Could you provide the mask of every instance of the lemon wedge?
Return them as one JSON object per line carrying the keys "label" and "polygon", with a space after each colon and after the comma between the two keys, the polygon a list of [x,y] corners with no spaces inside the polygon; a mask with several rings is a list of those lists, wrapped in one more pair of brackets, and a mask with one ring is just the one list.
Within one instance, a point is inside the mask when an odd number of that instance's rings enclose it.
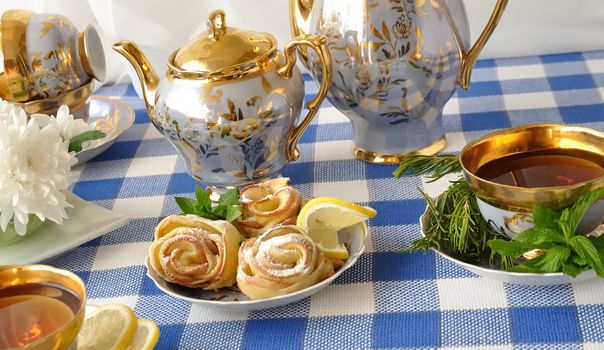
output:
{"label": "lemon wedge", "polygon": [[331,197],[319,197],[313,199],[306,203],[300,212],[297,219],[296,225],[305,230],[326,256],[336,259],[344,259],[348,258],[348,252],[346,248],[338,239],[338,231],[357,224],[375,216],[377,213],[374,209]]}
{"label": "lemon wedge", "polygon": [[137,330],[137,319],[134,313],[129,307],[119,304],[108,304],[98,308],[89,316],[85,319],[77,339],[77,350],[122,350],[127,348]]}
{"label": "lemon wedge", "polygon": [[152,350],[157,342],[159,338],[159,329],[157,325],[152,321],[145,319],[138,319],[136,331],[127,348],[127,350]]}

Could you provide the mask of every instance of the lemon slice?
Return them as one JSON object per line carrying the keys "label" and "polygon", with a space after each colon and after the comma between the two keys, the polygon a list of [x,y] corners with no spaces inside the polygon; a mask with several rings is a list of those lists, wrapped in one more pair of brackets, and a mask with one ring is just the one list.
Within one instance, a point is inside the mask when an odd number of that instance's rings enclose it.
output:
{"label": "lemon slice", "polygon": [[159,329],[157,325],[152,321],[145,319],[138,319],[136,331],[127,348],[127,350],[152,350],[157,342],[159,338]]}
{"label": "lemon slice", "polygon": [[312,240],[313,240],[319,249],[328,257],[334,259],[339,259],[343,260],[348,258],[349,254],[346,247],[339,241],[338,236],[338,230],[331,228],[324,228],[322,229],[313,229],[307,231]]}
{"label": "lemon slice", "polygon": [[100,307],[85,319],[77,339],[77,350],[122,350],[127,348],[137,329],[137,319],[134,313],[129,307],[119,304],[108,304]]}
{"label": "lemon slice", "polygon": [[319,197],[311,200],[305,204],[297,218],[297,226],[305,230],[327,257],[338,259],[345,259],[349,256],[346,247],[338,240],[338,231],[347,227],[352,226],[375,216],[377,213],[374,209],[362,206],[339,199],[328,197]]}

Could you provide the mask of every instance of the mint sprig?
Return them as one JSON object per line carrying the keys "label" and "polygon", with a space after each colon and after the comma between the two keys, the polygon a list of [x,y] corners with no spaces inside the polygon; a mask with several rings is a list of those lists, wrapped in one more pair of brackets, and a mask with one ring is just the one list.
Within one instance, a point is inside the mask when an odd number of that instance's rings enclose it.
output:
{"label": "mint sprig", "polygon": [[533,259],[523,261],[511,267],[510,271],[547,273],[556,272],[562,272],[571,276],[575,276],[589,269],[593,269],[600,277],[604,277],[604,236],[596,237],[589,237],[575,234],[580,221],[594,203],[604,196],[604,187],[587,193],[579,198],[571,207],[565,209],[561,212],[557,212],[542,205],[536,204],[533,209],[534,227],[518,234],[510,241],[499,239],[490,240],[488,244],[491,249],[499,254],[513,258],[518,258],[527,252],[537,249],[544,251],[541,255]]}
{"label": "mint sprig", "polygon": [[184,214],[192,214],[211,220],[224,220],[231,222],[240,217],[242,213],[241,208],[239,188],[234,188],[227,191],[221,195],[216,206],[213,206],[209,194],[199,186],[196,185],[195,190],[195,199],[184,197],[175,197],[175,201]]}

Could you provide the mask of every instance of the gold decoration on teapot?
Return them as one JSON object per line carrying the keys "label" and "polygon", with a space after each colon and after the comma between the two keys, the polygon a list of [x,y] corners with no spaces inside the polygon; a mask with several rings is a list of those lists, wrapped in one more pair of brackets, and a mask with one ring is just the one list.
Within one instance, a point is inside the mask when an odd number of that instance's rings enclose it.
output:
{"label": "gold decoration on teapot", "polygon": [[[192,176],[207,185],[219,187],[240,186],[276,175],[285,164],[298,158],[297,143],[302,133],[312,120],[327,92],[331,76],[331,57],[324,37],[316,35],[305,35],[296,38],[286,45],[283,52],[278,52],[276,39],[270,34],[253,32],[228,26],[225,14],[221,9],[209,14],[206,31],[171,54],[167,61],[168,71],[165,78],[160,80],[144,55],[134,43],[127,41],[115,43],[114,49],[128,59],[136,71],[142,84],[149,117],[160,132],[168,138],[183,157]],[[300,72],[296,67],[296,50],[301,47],[310,48],[317,52],[321,66],[322,82],[316,98],[307,103],[308,115],[296,126],[304,100],[304,83]]]}

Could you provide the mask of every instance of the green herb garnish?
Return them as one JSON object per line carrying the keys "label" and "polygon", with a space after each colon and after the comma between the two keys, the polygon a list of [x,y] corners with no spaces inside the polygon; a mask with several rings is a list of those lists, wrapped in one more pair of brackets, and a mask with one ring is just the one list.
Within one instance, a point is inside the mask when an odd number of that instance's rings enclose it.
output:
{"label": "green herb garnish", "polygon": [[579,223],[590,207],[604,195],[604,187],[584,194],[572,206],[565,209],[560,213],[541,205],[536,204],[533,209],[533,215],[534,227],[518,234],[510,241],[495,239],[488,242],[491,249],[498,253],[511,258],[521,258],[523,254],[538,248],[542,253],[537,257],[529,260],[523,259],[509,269],[513,271],[527,271],[543,273],[560,272],[573,276],[592,268],[600,277],[604,277],[604,236],[596,237],[589,237],[575,233]]}
{"label": "green herb garnish", "polygon": [[87,141],[90,141],[100,139],[106,136],[104,132],[97,130],[90,130],[82,133],[76,136],[71,139],[68,148],[68,152],[80,152],[83,148],[82,144]]}
{"label": "green herb garnish", "polygon": [[[451,182],[451,186],[439,196],[433,199],[420,190],[428,205],[427,221],[424,227],[424,237],[411,243],[409,251],[425,250],[432,248],[442,251],[447,251],[470,262],[477,262],[486,256],[493,260],[497,257],[490,255],[490,249],[487,243],[489,239],[497,237],[498,233],[482,218],[473,193],[469,185],[463,178]],[[409,176],[425,176],[431,179],[430,183],[450,174],[461,172],[461,165],[458,157],[452,154],[432,155],[434,156],[414,155],[406,156],[393,173],[396,179],[405,174]],[[500,263],[507,263],[508,258]]]}
{"label": "green herb garnish", "polygon": [[500,237],[500,233],[482,218],[474,195],[468,183],[463,178],[451,183],[452,184],[444,193],[433,199],[422,193],[428,204],[428,213],[424,227],[424,237],[411,243],[409,251],[418,251],[430,248],[448,252],[464,261],[479,264],[486,260],[491,264],[498,263],[503,269],[511,266],[512,260],[506,256],[501,256],[493,253],[488,245],[489,240]]}
{"label": "green herb garnish", "polygon": [[427,182],[434,182],[446,175],[460,172],[462,168],[458,156],[451,154],[443,154],[439,155],[428,156],[420,155],[414,155],[405,157],[401,162],[398,168],[393,173],[396,179],[405,174],[412,176],[424,175],[432,180]]}
{"label": "green herb garnish", "polygon": [[192,214],[212,220],[224,220],[231,222],[240,217],[242,213],[241,208],[239,188],[230,189],[221,195],[216,206],[213,206],[209,194],[199,186],[196,185],[195,190],[195,199],[184,197],[175,197],[176,202],[184,214]]}
{"label": "green herb garnish", "polygon": [[[463,179],[458,179],[438,198],[432,199],[422,193],[428,204],[429,214],[424,228],[425,237],[411,243],[410,251],[424,250],[431,248],[449,252],[466,261],[479,264],[487,255],[491,264],[498,261],[502,269],[510,271],[543,273],[562,272],[568,275],[575,276],[586,270],[593,269],[599,276],[604,277],[604,235],[597,237],[589,237],[575,233],[579,223],[590,207],[604,196],[604,188],[589,192],[580,197],[573,205],[559,212],[539,204],[534,205],[532,216],[534,227],[518,234],[511,240],[505,239],[489,224],[482,217],[476,203],[476,198],[467,182]],[[459,172],[462,168],[457,156],[450,155],[422,156],[414,155],[405,158],[393,173],[397,179],[405,173],[412,176],[424,175],[435,181],[446,175]],[[524,255],[530,252],[536,252],[537,257],[526,259]]]}

